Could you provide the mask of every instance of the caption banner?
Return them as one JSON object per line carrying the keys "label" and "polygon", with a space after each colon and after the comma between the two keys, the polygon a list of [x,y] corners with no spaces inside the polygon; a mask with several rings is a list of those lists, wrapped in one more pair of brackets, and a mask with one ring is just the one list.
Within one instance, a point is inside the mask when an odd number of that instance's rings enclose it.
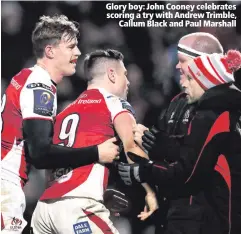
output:
{"label": "caption banner", "polygon": [[232,4],[226,4],[204,3],[200,4],[197,1],[196,4],[182,4],[168,3],[164,4],[160,2],[160,3],[145,2],[141,3],[106,3],[106,19],[117,19],[120,27],[236,27],[236,14],[235,16],[236,5]]}

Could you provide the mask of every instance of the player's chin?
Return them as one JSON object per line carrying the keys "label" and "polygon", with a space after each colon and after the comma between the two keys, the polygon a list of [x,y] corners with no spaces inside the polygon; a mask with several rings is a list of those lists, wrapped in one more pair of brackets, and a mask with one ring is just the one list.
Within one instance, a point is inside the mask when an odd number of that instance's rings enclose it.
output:
{"label": "player's chin", "polygon": [[193,102],[197,101],[189,96],[187,98],[187,103],[190,104],[195,103]]}
{"label": "player's chin", "polygon": [[122,97],[122,99],[127,100],[127,95],[125,93]]}
{"label": "player's chin", "polygon": [[66,76],[73,76],[71,75],[75,74],[76,70],[75,66],[73,69],[73,67],[69,69],[68,70],[65,75]]}
{"label": "player's chin", "polygon": [[128,95],[128,91],[126,91],[123,95],[123,99],[126,100],[127,100]]}

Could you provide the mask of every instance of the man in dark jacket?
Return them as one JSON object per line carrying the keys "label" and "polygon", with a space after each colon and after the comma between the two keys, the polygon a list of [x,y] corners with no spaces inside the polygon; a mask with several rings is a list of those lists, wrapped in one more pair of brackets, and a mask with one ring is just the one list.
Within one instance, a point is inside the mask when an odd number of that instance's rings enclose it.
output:
{"label": "man in dark jacket", "polygon": [[[187,104],[186,93],[182,92],[172,99],[167,109],[162,112],[155,127],[151,128],[150,131],[145,131],[145,135],[143,136],[144,142],[139,142],[139,145],[142,145],[145,150],[149,151],[149,156],[151,160],[161,161],[164,160],[169,163],[177,161],[179,154],[174,151],[183,144],[183,139],[187,134],[189,124],[195,112],[197,101],[191,104]],[[189,206],[190,196],[187,196],[183,190],[183,196],[178,198],[172,195],[163,195],[161,190],[159,193],[159,208],[154,217],[156,229],[156,234],[162,234],[166,228],[176,233],[176,230],[181,229],[185,230],[185,233],[191,232],[192,234],[200,232],[198,227],[195,232],[192,228],[191,230],[192,223],[197,223],[200,219],[199,217],[210,213],[208,209],[205,210],[204,207],[197,204]],[[189,61],[202,54],[223,53],[223,49],[219,41],[212,35],[208,33],[202,33],[201,32],[188,34],[180,39],[178,45],[178,63],[176,67],[180,72],[180,86],[186,79],[184,72],[187,68]],[[142,135],[144,130],[148,130],[149,129],[139,124],[135,130],[136,140],[138,142]],[[154,133],[158,141],[153,147],[152,143],[152,137]],[[180,229],[179,220],[182,219],[182,226]],[[193,215],[193,210],[195,210],[196,216]],[[168,218],[168,226],[166,227],[167,220]],[[203,196],[200,192],[199,197]],[[162,149],[161,154],[160,153],[160,148]]]}
{"label": "man in dark jacket", "polygon": [[[178,159],[173,163],[160,162],[156,163],[138,158],[140,162],[133,165],[119,164],[119,172],[123,180],[140,181],[151,181],[159,187],[163,193],[167,194],[174,186],[176,198],[180,200],[184,192],[182,188],[185,188],[186,194],[191,195],[189,203],[191,207],[194,204],[199,204],[207,210],[209,209],[212,214],[208,217],[204,216],[193,209],[190,215],[196,217],[197,224],[193,222],[189,229],[197,230],[197,226],[200,233],[241,233],[241,222],[240,218],[241,208],[240,178],[241,172],[240,160],[241,152],[241,132],[240,128],[241,120],[241,93],[235,85],[230,85],[234,80],[232,73],[234,69],[240,66],[241,56],[236,52],[230,52],[226,57],[216,54],[209,56],[204,55],[195,59],[188,67],[188,72],[183,73],[188,77],[182,85],[187,95],[187,100],[189,104],[197,101],[196,112],[188,128],[188,133],[179,149],[175,154],[178,155]],[[191,231],[182,230],[182,223],[186,216],[183,220],[179,219],[179,229],[168,228],[166,233],[195,233]],[[128,155],[135,160],[135,155]],[[160,154],[163,150],[160,148]]]}

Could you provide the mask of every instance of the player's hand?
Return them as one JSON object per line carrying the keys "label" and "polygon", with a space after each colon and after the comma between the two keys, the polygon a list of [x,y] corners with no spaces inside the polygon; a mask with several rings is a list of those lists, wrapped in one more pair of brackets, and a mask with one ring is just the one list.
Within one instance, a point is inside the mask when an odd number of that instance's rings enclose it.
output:
{"label": "player's hand", "polygon": [[138,124],[134,126],[133,131],[134,135],[134,139],[138,146],[142,148],[144,150],[146,149],[143,146],[143,142],[142,138],[144,134],[144,130],[145,131],[147,130],[148,132],[148,128],[141,124]]}
{"label": "player's hand", "polygon": [[[140,165],[136,163],[131,164],[127,163],[120,162],[116,162],[115,164],[116,168],[121,180],[127,185],[129,185],[129,186],[134,184],[138,184],[143,182],[140,177],[139,174]],[[134,173],[135,170],[138,173]]]}
{"label": "player's hand", "polygon": [[150,130],[142,128],[141,127],[139,131],[143,131],[142,135],[140,137],[140,133],[136,132],[138,138],[142,137],[141,138],[142,142],[142,148],[143,148],[150,153],[151,150],[156,146],[158,146],[158,141],[157,141],[160,137],[159,138],[160,133],[162,135],[160,130],[154,126],[149,129]]}
{"label": "player's hand", "polygon": [[112,138],[106,141],[99,145],[98,146],[99,158],[99,162],[102,163],[112,163],[113,161],[114,160],[119,158],[119,150],[120,152],[119,146],[118,146],[114,143],[117,142],[117,138],[115,137]]}
{"label": "player's hand", "polygon": [[159,131],[156,127],[153,126],[150,130],[148,128],[141,124],[137,124],[133,129],[134,137],[135,142],[137,143],[139,147],[140,147],[145,151],[151,151],[154,146],[156,143],[156,138]]}
{"label": "player's hand", "polygon": [[151,193],[147,193],[146,198],[145,196],[146,206],[144,207],[144,211],[141,212],[138,216],[139,219],[143,221],[153,214],[159,207],[158,204],[155,193],[149,192]]}
{"label": "player's hand", "polygon": [[140,156],[135,154],[131,152],[127,152],[128,157],[135,163],[131,164],[120,162],[116,162],[115,165],[118,173],[121,179],[126,185],[130,185],[135,184],[146,182],[146,177],[149,177],[151,168],[153,163],[152,161]]}
{"label": "player's hand", "polygon": [[118,216],[121,214],[123,214],[129,211],[131,204],[130,200],[127,198],[125,194],[117,190],[113,189],[107,189],[104,194],[103,196],[104,202],[104,204],[109,211],[116,216]]}

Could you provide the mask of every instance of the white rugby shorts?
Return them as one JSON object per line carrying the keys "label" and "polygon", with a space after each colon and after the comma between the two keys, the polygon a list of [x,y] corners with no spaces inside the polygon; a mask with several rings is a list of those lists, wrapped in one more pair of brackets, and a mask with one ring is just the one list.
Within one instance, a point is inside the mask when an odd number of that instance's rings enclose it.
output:
{"label": "white rugby shorts", "polygon": [[3,234],[21,234],[23,230],[27,224],[26,220],[23,218],[23,214],[25,210],[26,206],[26,202],[24,193],[20,184],[18,185],[9,181],[1,179],[1,219],[3,223],[1,223],[2,228],[3,228],[1,232]]}
{"label": "white rugby shorts", "polygon": [[38,203],[33,214],[31,223],[32,233],[37,234],[79,234],[120,234],[114,226],[111,220],[109,219],[110,213],[102,203],[93,199],[87,198],[71,198],[67,197],[56,200],[52,200],[38,201]]}

